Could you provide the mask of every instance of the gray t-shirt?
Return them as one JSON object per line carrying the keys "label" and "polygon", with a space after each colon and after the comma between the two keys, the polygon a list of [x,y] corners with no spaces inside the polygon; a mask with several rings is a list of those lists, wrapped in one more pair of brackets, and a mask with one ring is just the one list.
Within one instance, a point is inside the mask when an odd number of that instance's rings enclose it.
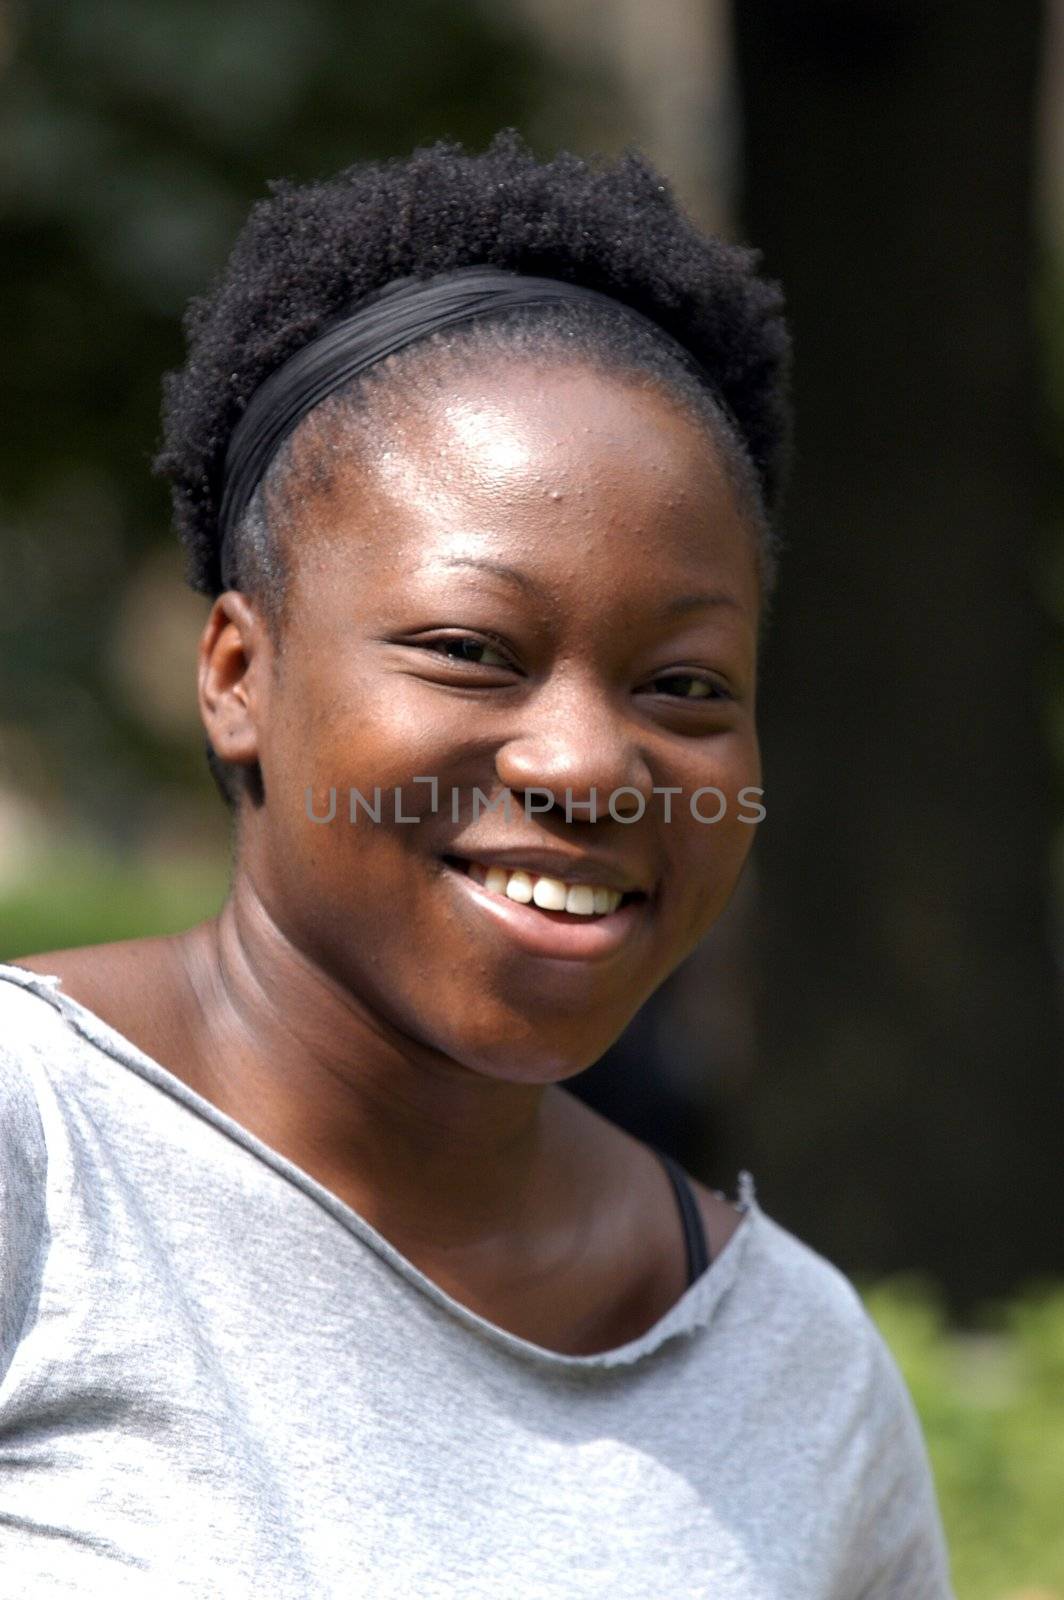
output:
{"label": "gray t-shirt", "polygon": [[561,1355],[505,1332],[451,1298],[328,1190],[203,1099],[47,979],[0,963],[0,1591],[6,1600],[71,1596],[148,1600],[592,1600],[952,1600],[946,1553],[922,1434],[898,1369],[848,1280],[760,1209],[748,1174],[739,1183],[744,1219],[719,1257],[648,1332],[594,1356]]}

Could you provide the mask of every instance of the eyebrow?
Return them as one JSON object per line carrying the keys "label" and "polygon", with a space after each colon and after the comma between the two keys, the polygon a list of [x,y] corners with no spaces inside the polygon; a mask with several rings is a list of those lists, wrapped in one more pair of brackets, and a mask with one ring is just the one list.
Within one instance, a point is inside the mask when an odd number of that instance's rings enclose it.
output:
{"label": "eyebrow", "polygon": [[734,595],[726,591],[707,591],[683,595],[667,602],[659,608],[657,615],[663,619],[683,614],[689,611],[720,606],[730,607],[741,612],[746,609]]}
{"label": "eyebrow", "polygon": [[527,592],[538,595],[543,592],[533,578],[514,567],[486,558],[464,557],[447,558],[442,564],[448,567],[468,567],[483,571],[511,582],[515,584]]}
{"label": "eyebrow", "polygon": [[[727,591],[699,591],[676,597],[658,608],[654,615],[664,621],[694,610],[725,606],[742,612],[746,609],[734,595]],[[541,596],[543,592],[538,583],[527,574],[509,565],[486,558],[466,557],[453,557],[441,563],[448,567],[467,567],[483,571],[511,582],[529,593]]]}

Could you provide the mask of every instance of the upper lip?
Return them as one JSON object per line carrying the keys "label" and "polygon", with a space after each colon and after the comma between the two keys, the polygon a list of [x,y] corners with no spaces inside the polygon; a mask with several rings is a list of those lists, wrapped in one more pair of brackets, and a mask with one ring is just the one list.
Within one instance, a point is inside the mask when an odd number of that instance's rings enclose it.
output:
{"label": "upper lip", "polygon": [[480,864],[486,868],[497,866],[513,871],[523,869],[540,876],[548,876],[568,882],[609,888],[622,893],[650,893],[649,878],[631,872],[615,861],[584,853],[578,855],[532,846],[525,848],[518,846],[503,849],[461,848],[444,852],[453,858]]}

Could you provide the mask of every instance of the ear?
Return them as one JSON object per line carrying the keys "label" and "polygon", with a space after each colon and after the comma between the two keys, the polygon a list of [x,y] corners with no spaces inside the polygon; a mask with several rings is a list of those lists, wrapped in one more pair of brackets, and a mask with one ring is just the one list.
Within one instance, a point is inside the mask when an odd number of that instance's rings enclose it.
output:
{"label": "ear", "polygon": [[270,642],[265,622],[248,598],[236,590],[225,592],[216,599],[200,639],[198,662],[198,700],[201,717],[211,743],[219,759],[239,765],[251,765],[259,759],[259,728],[266,711],[264,696],[267,691]]}

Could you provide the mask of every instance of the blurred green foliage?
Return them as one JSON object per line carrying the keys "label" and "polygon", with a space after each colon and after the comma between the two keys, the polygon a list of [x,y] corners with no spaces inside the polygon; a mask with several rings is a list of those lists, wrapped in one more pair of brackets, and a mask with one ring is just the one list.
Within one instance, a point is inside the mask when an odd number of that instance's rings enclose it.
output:
{"label": "blurred green foliage", "polygon": [[179,862],[150,856],[142,860],[103,853],[85,844],[53,847],[33,860],[16,880],[0,890],[0,960],[8,961],[21,955],[119,940],[177,933],[216,913],[223,903],[228,883],[228,866],[224,858],[196,858]]}
{"label": "blurred green foliage", "polygon": [[862,1287],[864,1302],[898,1361],[923,1424],[950,1550],[957,1600],[1064,1600],[1064,1283],[1038,1282],[1012,1301],[985,1308],[975,1331],[950,1330],[937,1288],[925,1277],[909,1275]]}

